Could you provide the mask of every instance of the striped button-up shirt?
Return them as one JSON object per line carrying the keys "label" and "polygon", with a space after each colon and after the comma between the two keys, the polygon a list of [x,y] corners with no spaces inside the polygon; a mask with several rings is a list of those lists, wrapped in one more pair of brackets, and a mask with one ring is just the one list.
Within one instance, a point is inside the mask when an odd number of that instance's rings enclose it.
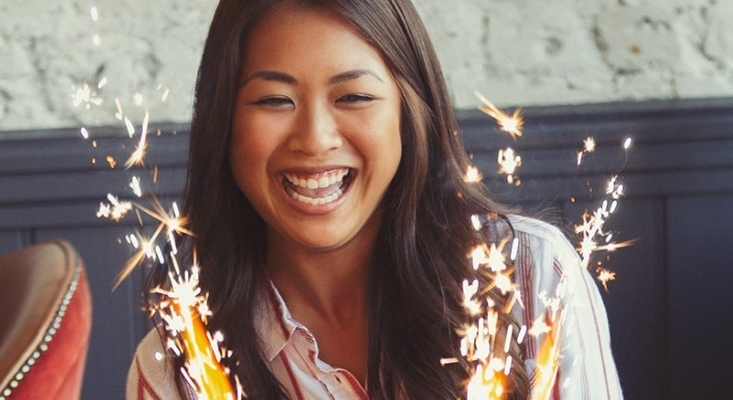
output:
{"label": "striped button-up shirt", "polygon": [[[524,335],[525,365],[529,373],[533,389],[538,390],[547,384],[538,362],[543,344],[549,335],[538,329],[551,315],[559,329],[556,335],[560,358],[547,390],[547,398],[554,400],[613,400],[622,399],[620,384],[611,351],[607,318],[597,285],[582,265],[572,246],[560,231],[548,224],[530,218],[511,216],[510,220],[519,244],[515,264],[515,282],[521,297],[512,310],[513,315],[527,327],[529,333]],[[263,355],[273,373],[293,400],[334,400],[367,399],[366,391],[349,371],[331,366],[318,358],[318,344],[307,328],[293,318],[274,285],[270,285],[261,299],[256,314],[259,323],[256,328],[264,344]],[[169,365],[162,356],[164,352],[157,332],[152,331],[139,345],[128,375],[127,400],[170,400],[179,399]]]}

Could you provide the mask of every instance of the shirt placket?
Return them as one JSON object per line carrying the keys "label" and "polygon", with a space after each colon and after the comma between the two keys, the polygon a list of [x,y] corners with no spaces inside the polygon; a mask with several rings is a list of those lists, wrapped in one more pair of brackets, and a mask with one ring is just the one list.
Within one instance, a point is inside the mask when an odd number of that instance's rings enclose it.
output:
{"label": "shirt placket", "polygon": [[332,399],[359,399],[360,397],[354,390],[348,377],[343,375],[350,373],[347,371],[332,367],[318,358],[318,346],[314,336],[308,330],[303,327],[299,327],[296,331],[297,343],[296,347],[306,351],[300,354],[306,365],[309,372],[321,385],[325,393]]}

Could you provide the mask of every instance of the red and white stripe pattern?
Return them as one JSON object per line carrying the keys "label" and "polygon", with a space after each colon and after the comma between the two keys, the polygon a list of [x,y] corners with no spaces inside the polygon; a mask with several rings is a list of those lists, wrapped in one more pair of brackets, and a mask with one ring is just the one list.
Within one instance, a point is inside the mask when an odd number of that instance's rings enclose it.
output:
{"label": "red and white stripe pattern", "polygon": [[[515,263],[517,272],[516,283],[521,292],[524,308],[516,305],[512,313],[530,329],[532,322],[544,316],[547,308],[542,298],[557,297],[559,309],[564,310],[564,317],[558,337],[560,348],[560,358],[554,385],[550,393],[550,400],[615,400],[623,398],[619,380],[611,351],[607,317],[600,293],[590,274],[582,267],[579,257],[566,237],[556,228],[546,223],[530,218],[511,216],[510,220],[520,243]],[[525,361],[532,384],[536,384],[536,364],[537,352],[544,335],[534,336],[528,335],[525,344]]]}
{"label": "red and white stripe pattern", "polygon": [[[550,400],[617,400],[623,398],[611,350],[606,312],[597,286],[588,272],[582,267],[579,257],[570,243],[559,230],[550,225],[530,218],[511,216],[510,221],[520,242],[516,262],[516,283],[521,293],[523,308],[517,303],[512,311],[517,319],[530,327],[532,322],[545,315],[546,309],[543,298],[556,296],[565,315],[558,336],[560,343],[560,358],[554,385],[550,393]],[[318,358],[318,344],[307,328],[293,319],[286,305],[274,286],[270,284],[262,297],[255,313],[258,334],[264,345],[263,352],[271,370],[293,400],[364,400],[368,398],[366,391],[349,371],[330,366]],[[153,331],[140,343],[128,377],[127,400],[178,400],[172,370],[160,356],[164,354],[157,332]],[[531,380],[536,377],[536,358],[543,336],[527,335],[525,361]]]}

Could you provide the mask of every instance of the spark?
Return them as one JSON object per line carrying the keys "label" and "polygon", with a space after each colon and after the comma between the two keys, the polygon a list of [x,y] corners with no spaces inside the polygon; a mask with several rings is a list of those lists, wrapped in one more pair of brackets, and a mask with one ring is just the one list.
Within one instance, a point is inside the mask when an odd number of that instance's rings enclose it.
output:
{"label": "spark", "polygon": [[[497,160],[499,165],[499,173],[507,174],[507,180],[509,184],[515,183],[515,173],[517,168],[521,166],[522,162],[520,156],[516,154],[512,148],[508,147],[505,149],[499,149],[498,154]],[[517,184],[520,181],[516,180]]]}
{"label": "spark", "polygon": [[128,117],[124,117],[124,123],[126,127],[129,137],[132,138],[135,132],[135,128],[132,122]]}
{"label": "spark", "polygon": [[505,262],[505,258],[499,249],[497,248],[496,243],[492,243],[488,253],[488,265],[491,271],[497,272],[506,270],[507,266]]}
{"label": "spark", "polygon": [[140,178],[136,176],[133,176],[129,186],[133,191],[133,192],[137,197],[141,197],[142,195],[142,190]]}
{"label": "spark", "polygon": [[604,268],[598,268],[597,274],[598,272],[597,278],[601,283],[605,290],[608,292],[607,282],[615,280],[616,273],[615,275],[615,273]]}
{"label": "spark", "polygon": [[132,203],[128,201],[121,201],[115,196],[109,193],[107,196],[109,203],[101,203],[97,212],[96,215],[99,218],[108,218],[117,221],[121,220],[132,208]]}
{"label": "spark", "polygon": [[478,270],[479,266],[485,265],[489,266],[494,271],[501,270],[507,268],[503,264],[503,257],[497,249],[494,243],[492,243],[492,248],[490,248],[484,243],[476,246],[471,250],[470,257],[472,260],[472,265],[474,270]]}
{"label": "spark", "polygon": [[194,233],[186,228],[188,224],[188,219],[184,216],[178,215],[176,211],[178,206],[173,207],[173,211],[167,212],[157,199],[153,199],[153,210],[136,203],[136,208],[157,220],[162,225],[167,228],[169,233],[173,233],[191,236],[195,236]]}
{"label": "spark", "polygon": [[[130,156],[125,163],[125,168],[128,169],[136,165],[144,165],[144,158],[147,148],[147,137],[148,131],[149,113],[146,111],[143,121],[141,133],[139,142],[136,146],[135,150]],[[128,132],[131,130],[128,126]],[[126,119],[126,125],[128,120],[130,119]],[[134,126],[132,129],[134,134]]]}
{"label": "spark", "polygon": [[595,247],[595,251],[605,251],[612,252],[618,249],[628,247],[632,245],[638,241],[634,239],[621,242],[612,242],[605,245],[597,246]]}
{"label": "spark", "polygon": [[97,22],[99,17],[98,10],[96,6],[92,6],[94,7],[91,7],[90,12],[92,21]]}
{"label": "spark", "polygon": [[136,92],[133,96],[133,101],[135,105],[140,106],[144,103],[144,98],[142,94],[138,92]]}
{"label": "spark", "polygon": [[87,110],[91,108],[91,106],[98,106],[103,103],[103,99],[97,96],[96,92],[86,83],[84,83],[81,88],[77,88],[74,86],[72,86],[72,93],[71,97],[73,106],[76,107],[83,105]]}
{"label": "spark", "polygon": [[514,289],[514,285],[511,278],[510,274],[506,273],[498,273],[494,275],[494,285],[499,289],[502,294],[506,294]]}
{"label": "spark", "polygon": [[576,159],[577,166],[580,166],[582,160],[585,153],[591,153],[595,151],[596,143],[595,144],[595,139],[592,137],[588,137],[584,140],[583,145],[583,150],[579,151],[577,154],[577,161]]}
{"label": "spark", "polygon": [[160,92],[162,91],[161,100],[162,102],[166,102],[168,97],[170,93],[170,89],[165,87],[161,84],[159,83],[156,88],[157,91]]}
{"label": "spark", "polygon": [[623,196],[624,192],[624,187],[623,183],[617,182],[618,176],[614,176],[610,178],[606,185],[606,194],[610,195],[613,199],[617,199],[622,196]]}
{"label": "spark", "polygon": [[[575,226],[575,232],[581,236],[580,241],[580,245],[578,251],[581,256],[581,261],[584,267],[588,268],[590,261],[591,254],[598,251],[610,251],[630,245],[634,241],[629,241],[621,243],[616,243],[610,242],[611,233],[603,231],[605,224],[610,215],[614,213],[618,208],[618,200],[624,193],[624,187],[623,183],[619,182],[617,176],[613,176],[606,184],[606,193],[610,199],[604,199],[594,212],[590,213],[586,210],[582,217],[582,223]],[[598,241],[605,241],[606,245],[599,245]]]}
{"label": "spark", "polygon": [[[152,209],[137,203],[130,203],[130,209],[134,209],[150,216],[159,222],[156,229],[149,239],[139,238],[140,242],[146,244],[137,248],[138,250],[125,264],[116,278],[112,288],[118,287],[121,282],[138,266],[147,258],[152,259],[156,256],[153,244],[164,231],[167,242],[175,249],[175,234],[181,235],[194,236],[193,232],[187,228],[188,222],[187,218],[178,214],[178,209],[175,205],[172,211],[166,211],[157,199],[153,198],[153,205]],[[163,255],[156,255],[162,261],[163,261]]]}
{"label": "spark", "polygon": [[84,127],[83,126],[80,130],[80,132],[81,136],[85,139],[87,139],[89,138],[89,134],[88,130]]}
{"label": "spark", "polygon": [[479,169],[477,167],[473,166],[468,166],[467,169],[466,174],[464,177],[464,181],[470,183],[480,182],[483,178],[481,173]]}
{"label": "spark", "polygon": [[115,102],[116,111],[114,115],[116,119],[121,120],[122,120],[124,116],[121,104],[119,98],[115,98],[114,102]]}
{"label": "spark", "polygon": [[524,122],[519,109],[516,109],[511,116],[497,108],[497,107],[482,95],[477,92],[475,94],[483,104],[479,109],[486,114],[494,118],[502,131],[506,132],[514,139],[522,135],[522,130]]}
{"label": "spark", "polygon": [[477,215],[472,215],[471,218],[471,224],[475,231],[479,231],[482,228],[483,224],[479,216]]}
{"label": "spark", "polygon": [[481,303],[475,300],[474,297],[478,291],[478,280],[474,280],[470,283],[466,280],[464,280],[462,286],[463,284],[464,302],[463,300],[464,307],[468,310],[471,315],[478,315],[481,310]]}
{"label": "spark", "polygon": [[595,140],[593,137],[589,137],[584,140],[584,147],[583,151],[589,153],[594,152],[595,150],[596,145]]}
{"label": "spark", "polygon": [[518,333],[516,341],[520,344],[522,343],[527,333],[527,327],[526,325],[522,325],[519,332]]}

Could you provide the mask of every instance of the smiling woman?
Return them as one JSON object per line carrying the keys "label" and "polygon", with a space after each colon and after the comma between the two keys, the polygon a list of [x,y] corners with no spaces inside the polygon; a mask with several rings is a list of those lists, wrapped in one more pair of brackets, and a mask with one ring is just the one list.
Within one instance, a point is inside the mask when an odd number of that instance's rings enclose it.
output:
{"label": "smiling woman", "polygon": [[[370,247],[381,219],[373,217],[396,171],[401,157],[400,120],[400,95],[396,83],[377,49],[367,43],[351,24],[337,14],[305,6],[286,3],[269,13],[256,24],[246,44],[242,78],[235,104],[232,139],[229,151],[232,174],[239,187],[266,223],[269,246],[274,249],[292,249],[276,253],[286,256],[301,248],[305,251],[336,250],[345,246]],[[354,259],[344,262],[352,268],[365,269],[366,259]],[[308,266],[302,272],[308,274],[328,272]],[[295,267],[296,263],[286,257],[277,263]],[[273,257],[268,257],[268,268],[275,268]],[[313,275],[314,283],[322,280]]]}
{"label": "smiling woman", "polygon": [[[465,182],[462,176],[469,163],[456,132],[456,125],[438,62],[423,26],[410,0],[222,0],[217,8],[201,62],[191,134],[189,169],[184,208],[195,235],[180,243],[197,254],[202,288],[209,294],[211,331],[222,332],[233,355],[224,361],[233,384],[240,382],[249,399],[455,399],[466,395],[466,383],[478,366],[491,368],[478,376],[492,382],[497,398],[522,399],[546,393],[554,398],[621,398],[620,390],[611,353],[605,312],[594,284],[567,240],[555,228],[535,220],[514,215],[492,199],[484,185]],[[192,388],[179,369],[184,360],[179,353],[156,359],[155,354],[165,354],[158,332],[153,330],[140,345],[128,378],[128,398],[192,398]],[[491,320],[489,356],[465,357],[468,322],[478,318],[469,311],[478,310]],[[474,248],[504,249],[504,255],[476,256]],[[468,255],[474,253],[474,263],[490,263],[491,273],[476,272]],[[464,292],[480,282],[489,289],[464,299]],[[167,284],[165,274],[152,274],[150,287]],[[562,349],[562,358],[542,350]]]}

